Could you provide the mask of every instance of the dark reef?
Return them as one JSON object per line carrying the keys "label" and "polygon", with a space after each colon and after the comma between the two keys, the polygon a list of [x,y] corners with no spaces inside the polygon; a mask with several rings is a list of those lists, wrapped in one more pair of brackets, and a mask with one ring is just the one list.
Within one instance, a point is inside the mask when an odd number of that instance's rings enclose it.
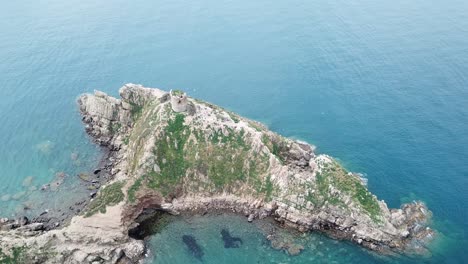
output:
{"label": "dark reef", "polygon": [[222,229],[221,232],[222,238],[224,242],[224,247],[227,248],[239,248],[243,243],[242,239],[238,237],[234,237],[230,235],[229,231],[225,229]]}
{"label": "dark reef", "polygon": [[192,256],[201,261],[204,254],[202,249],[200,245],[197,242],[195,238],[191,235],[183,235],[182,238],[183,241],[185,245],[186,245]]}

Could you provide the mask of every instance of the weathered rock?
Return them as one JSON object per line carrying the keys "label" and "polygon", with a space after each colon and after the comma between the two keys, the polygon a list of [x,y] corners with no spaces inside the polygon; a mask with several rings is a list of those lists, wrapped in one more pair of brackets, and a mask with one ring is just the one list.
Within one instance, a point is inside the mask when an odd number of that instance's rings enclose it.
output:
{"label": "weathered rock", "polygon": [[287,247],[288,254],[294,256],[300,254],[303,249],[304,251],[304,246],[298,244],[294,244]]}
{"label": "weathered rock", "polygon": [[255,218],[255,215],[253,214],[249,214],[248,218],[248,222],[252,222]]}
{"label": "weathered rock", "polygon": [[89,196],[92,198],[95,198],[97,194],[97,191],[92,191],[94,192],[91,192]]}
{"label": "weathered rock", "polygon": [[16,221],[16,222],[19,226],[23,226],[28,224],[29,223],[29,219],[25,216],[23,216],[19,218]]}
{"label": "weathered rock", "polygon": [[39,231],[44,230],[44,224],[42,223],[30,223],[32,224],[24,225],[21,227],[17,229],[20,231]]}

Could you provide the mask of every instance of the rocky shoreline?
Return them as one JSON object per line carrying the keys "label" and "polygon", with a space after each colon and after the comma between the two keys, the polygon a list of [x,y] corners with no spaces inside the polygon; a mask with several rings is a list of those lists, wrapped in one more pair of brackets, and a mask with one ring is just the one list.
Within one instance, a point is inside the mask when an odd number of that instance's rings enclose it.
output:
{"label": "rocky shoreline", "polygon": [[[187,97],[184,93],[177,91],[169,93],[128,83],[120,89],[120,100],[99,92],[82,95],[78,101],[86,131],[94,141],[108,151],[93,175],[82,178],[85,183],[101,187],[98,192],[90,194],[90,201],[76,205],[57,225],[57,220],[46,215],[27,222],[14,220],[4,221],[0,234],[0,258],[13,260],[17,263],[137,263],[145,254],[145,243],[135,235],[143,218],[152,212],[161,211],[176,215],[183,213],[205,214],[216,211],[227,211],[245,215],[247,222],[271,217],[281,226],[295,229],[301,232],[320,231],[334,238],[348,240],[372,250],[387,254],[408,252],[422,254],[427,251],[425,246],[435,233],[428,226],[431,213],[421,201],[403,205],[400,209],[390,209],[367,190],[357,175],[348,172],[330,156],[314,154],[314,147],[306,143],[284,138],[270,131],[261,124],[244,118],[211,104]],[[281,243],[271,242],[278,248],[295,255],[301,251],[300,247],[289,247]],[[271,241],[277,241],[274,234],[269,234]]]}
{"label": "rocky shoreline", "polygon": [[[114,164],[113,163],[115,152],[110,150],[103,146],[100,160],[95,170],[88,174],[83,173],[77,176],[81,179],[80,184],[89,189],[89,196],[77,201],[67,209],[61,210],[47,209],[33,217],[21,216],[17,218],[11,218],[3,217],[0,221],[0,230],[5,231],[13,230],[21,227],[24,229],[28,225],[33,224],[36,229],[47,231],[55,229],[67,225],[74,216],[81,213],[86,207],[91,199],[95,197],[100,187],[109,182],[112,178],[111,170]],[[52,183],[46,184],[41,187],[41,191],[48,191],[48,190],[55,180]]]}

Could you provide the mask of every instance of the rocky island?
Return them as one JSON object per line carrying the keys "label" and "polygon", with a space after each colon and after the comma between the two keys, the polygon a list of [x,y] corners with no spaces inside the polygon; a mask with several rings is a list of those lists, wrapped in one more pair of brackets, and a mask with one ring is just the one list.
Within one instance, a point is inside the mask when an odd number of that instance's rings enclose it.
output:
{"label": "rocky island", "polygon": [[379,253],[423,252],[425,243],[434,235],[428,224],[431,214],[423,203],[417,202],[402,205],[400,209],[389,209],[385,203],[369,192],[359,175],[346,171],[333,157],[314,153],[314,147],[304,142],[283,137],[269,130],[262,124],[245,118],[215,105],[192,98],[180,91],[167,92],[128,83],[120,89],[120,100],[98,91],[80,96],[78,104],[87,133],[107,151],[103,162],[110,175],[109,179],[86,205],[83,211],[58,228],[46,229],[43,223],[3,219],[0,225],[0,263],[137,263],[145,254],[145,244],[141,236],[136,236],[140,224],[154,212],[165,212],[175,215],[188,212],[204,214],[213,211],[223,210],[246,215],[246,222],[271,217],[281,226],[296,229],[301,232],[320,231],[334,238],[348,240]]}

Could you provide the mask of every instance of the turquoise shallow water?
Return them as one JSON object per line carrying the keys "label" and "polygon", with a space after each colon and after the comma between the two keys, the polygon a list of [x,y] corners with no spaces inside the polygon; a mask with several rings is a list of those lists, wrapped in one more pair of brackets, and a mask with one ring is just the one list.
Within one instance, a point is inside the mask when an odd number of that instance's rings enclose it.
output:
{"label": "turquoise shallow water", "polygon": [[[425,262],[463,263],[466,258],[468,219],[466,205],[468,201],[468,23],[468,4],[462,0],[407,1],[399,0],[390,2],[370,0],[339,1],[211,1],[98,1],[19,0],[2,3],[0,19],[0,215],[22,214],[25,202],[36,210],[65,207],[88,192],[77,187],[76,173],[92,170],[100,154],[84,135],[74,100],[81,93],[99,89],[115,95],[122,84],[132,82],[165,89],[182,88],[192,95],[220,105],[267,124],[272,130],[316,144],[319,151],[337,157],[349,169],[367,175],[370,190],[393,207],[414,199],[424,200],[434,214],[434,227],[442,232],[432,259]],[[62,171],[68,174],[65,185],[56,193],[43,193],[33,189],[53,180],[56,173]],[[364,259],[369,255],[356,247],[341,243],[330,243],[331,250],[346,248]],[[292,263],[307,263],[300,257],[291,259]],[[33,177],[33,183],[22,182],[29,176]],[[187,254],[182,250],[165,254]],[[347,263],[344,258],[337,257],[338,263]],[[245,254],[241,250],[233,254],[239,257]],[[369,263],[382,260],[370,259]]]}

